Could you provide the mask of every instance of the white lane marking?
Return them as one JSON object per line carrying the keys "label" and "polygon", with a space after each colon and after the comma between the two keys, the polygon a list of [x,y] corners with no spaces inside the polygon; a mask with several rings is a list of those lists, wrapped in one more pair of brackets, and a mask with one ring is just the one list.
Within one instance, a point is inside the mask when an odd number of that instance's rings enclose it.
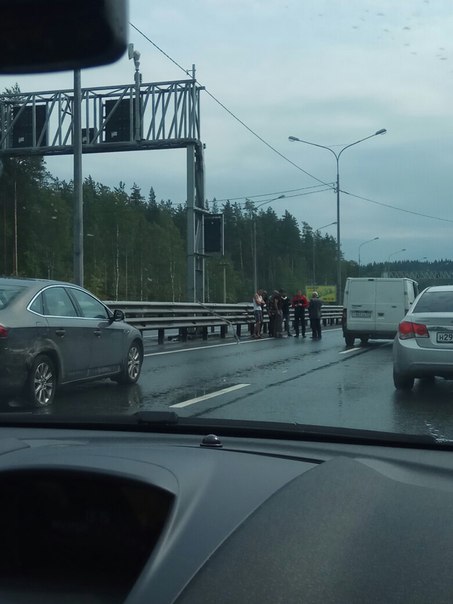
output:
{"label": "white lane marking", "polygon": [[227,343],[195,347],[191,348],[181,349],[170,351],[165,351],[153,353],[148,353],[144,355],[145,357],[162,355],[171,354],[201,350],[208,350],[213,348],[236,345],[241,344],[241,345],[245,344],[249,344],[256,343],[260,341],[266,341],[266,339],[260,340],[256,340],[252,339],[252,340],[236,342],[237,341]]}
{"label": "white lane marking", "polygon": [[226,394],[245,387],[250,386],[250,384],[240,384],[233,386],[217,391],[198,397],[181,402],[170,406],[172,408],[182,408],[203,401],[225,394]]}
{"label": "white lane marking", "polygon": [[355,348],[353,347],[339,352],[339,354],[347,354],[351,352],[359,351],[360,350],[359,348]]}

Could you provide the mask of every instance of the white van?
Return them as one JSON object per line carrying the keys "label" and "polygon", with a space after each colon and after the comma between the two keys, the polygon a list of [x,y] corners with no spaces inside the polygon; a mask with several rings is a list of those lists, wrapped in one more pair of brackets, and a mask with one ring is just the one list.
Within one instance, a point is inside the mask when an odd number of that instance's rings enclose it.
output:
{"label": "white van", "polygon": [[342,322],[343,334],[347,346],[353,346],[355,338],[360,338],[361,342],[365,343],[370,339],[393,339],[398,329],[398,325],[414,301],[418,293],[418,283],[408,278],[347,278],[345,285]]}

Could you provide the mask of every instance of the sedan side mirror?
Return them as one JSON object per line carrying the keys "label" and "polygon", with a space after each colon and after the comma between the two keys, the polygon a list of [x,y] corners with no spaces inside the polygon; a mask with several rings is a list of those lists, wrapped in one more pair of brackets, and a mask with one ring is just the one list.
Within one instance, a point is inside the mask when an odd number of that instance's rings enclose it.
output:
{"label": "sedan side mirror", "polygon": [[113,316],[112,318],[113,322],[119,321],[123,321],[125,320],[125,316],[124,312],[120,309],[115,309],[113,312]]}

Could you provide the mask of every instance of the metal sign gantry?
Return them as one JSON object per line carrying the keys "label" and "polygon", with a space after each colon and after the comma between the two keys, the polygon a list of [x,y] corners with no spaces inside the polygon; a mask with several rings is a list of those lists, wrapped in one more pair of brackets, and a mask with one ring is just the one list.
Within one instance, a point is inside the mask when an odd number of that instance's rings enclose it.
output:
{"label": "metal sign gantry", "polygon": [[[74,89],[54,91],[8,94],[0,95],[0,157],[75,154],[75,174],[77,153],[89,153],[187,148],[187,301],[204,301],[204,262],[202,216],[206,211],[204,201],[204,165],[200,129],[200,91],[204,89],[196,83],[194,68],[192,79],[142,84],[140,74],[136,73],[135,84],[80,89],[80,78],[74,77]],[[75,264],[83,265],[83,216],[74,222]],[[83,282],[83,268],[77,280]]]}

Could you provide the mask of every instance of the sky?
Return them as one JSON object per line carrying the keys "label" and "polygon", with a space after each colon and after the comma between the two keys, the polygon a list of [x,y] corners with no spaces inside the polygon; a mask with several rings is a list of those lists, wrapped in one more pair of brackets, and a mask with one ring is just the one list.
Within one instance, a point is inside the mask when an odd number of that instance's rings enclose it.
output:
{"label": "sky", "polygon": [[[392,260],[428,260],[453,259],[453,210],[451,182],[453,149],[453,9],[449,0],[130,0],[130,41],[140,53],[140,69],[144,83],[184,79],[195,64],[197,81],[206,88],[201,97],[201,139],[205,146],[206,199],[244,201],[248,197],[258,204],[281,195],[286,196],[269,204],[280,217],[287,209],[297,220],[336,238],[337,200],[333,188],[315,193],[309,187],[336,181],[336,159],[330,151],[304,143],[288,141],[289,135],[339,152],[343,147],[385,128],[387,132],[345,149],[339,160],[341,248],[346,259],[358,261],[359,253],[362,264]],[[146,197],[152,186],[158,198],[184,204],[186,197],[186,157],[184,149],[84,155],[83,174],[113,188],[123,181],[129,190],[135,182]],[[135,67],[126,55],[115,64],[82,71],[82,87],[132,84]],[[73,73],[0,77],[0,91],[17,82],[23,92],[72,89]],[[45,158],[49,172],[62,179],[72,179],[72,157]]]}

